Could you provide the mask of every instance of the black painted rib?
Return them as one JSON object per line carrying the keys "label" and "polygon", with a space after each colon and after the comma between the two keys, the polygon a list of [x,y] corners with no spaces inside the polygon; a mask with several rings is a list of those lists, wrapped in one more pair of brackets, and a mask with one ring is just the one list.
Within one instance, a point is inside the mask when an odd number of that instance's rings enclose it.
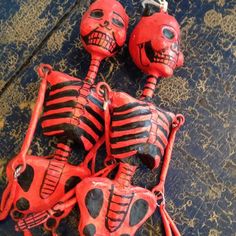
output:
{"label": "black painted rib", "polygon": [[161,138],[157,136],[157,141],[160,143],[163,148],[164,150],[166,146]]}
{"label": "black painted rib", "polygon": [[155,83],[148,81],[147,80],[147,84],[151,84],[156,86],[156,83]]}
{"label": "black painted rib", "polygon": [[123,167],[124,169],[132,173],[133,173],[133,170],[130,169],[126,167]]}
{"label": "black painted rib", "polygon": [[69,86],[81,86],[85,83],[83,81],[79,81],[80,80],[76,81],[70,81],[59,83],[55,85],[51,86],[50,92],[53,91]]}
{"label": "black painted rib", "polygon": [[72,114],[71,112],[65,112],[63,113],[58,113],[50,115],[43,116],[41,119],[42,122],[46,120],[58,119],[63,118],[69,118],[73,115]]}
{"label": "black painted rib", "polygon": [[51,111],[51,110],[55,110],[63,108],[68,108],[66,107],[72,108],[76,107],[77,103],[76,101],[71,100],[69,101],[58,103],[51,105],[47,105],[44,110],[44,112]]}
{"label": "black painted rib", "polygon": [[170,125],[170,123],[165,120],[159,115],[158,118],[159,119],[169,127]]}
{"label": "black painted rib", "polygon": [[88,96],[88,100],[89,100],[97,106],[102,110],[103,110],[103,103],[96,98],[90,95]]}
{"label": "black painted rib", "polygon": [[140,106],[145,107],[149,105],[147,104],[144,103],[144,104],[136,102],[132,103],[130,103],[117,108],[114,108],[114,112],[121,112],[126,111],[135,107]]}
{"label": "black painted rib", "polygon": [[96,125],[93,123],[87,118],[83,116],[82,118],[81,116],[81,121],[82,121],[87,125],[100,137],[102,135],[102,131],[98,129]]}
{"label": "black painted rib", "polygon": [[120,148],[116,148],[112,149],[112,154],[121,154],[136,150],[138,150],[138,149],[143,147],[143,143],[138,143],[140,144],[135,144]]}
{"label": "black painted rib", "polygon": [[145,120],[147,121],[140,121],[127,124],[119,126],[112,126],[112,130],[113,132],[116,131],[124,131],[133,129],[138,128],[147,127],[151,125],[151,121],[149,120]]}
{"label": "black painted rib", "polygon": [[128,206],[130,204],[128,203],[122,203],[111,201],[109,202],[122,206]]}
{"label": "black painted rib", "polygon": [[51,100],[67,97],[77,97],[79,94],[80,93],[76,90],[71,89],[71,90],[60,92],[56,94],[52,95],[49,96],[47,100],[48,101],[53,101]]}
{"label": "black painted rib", "polygon": [[57,181],[52,181],[54,180],[49,179],[46,177],[45,179],[50,182],[55,184]]}
{"label": "black painted rib", "polygon": [[70,154],[72,152],[67,150],[62,148],[63,147],[58,147],[57,145],[56,149]]}
{"label": "black painted rib", "polygon": [[161,126],[159,125],[157,126],[160,131],[164,134],[167,139],[168,137],[168,132]]}
{"label": "black painted rib", "polygon": [[115,219],[107,216],[108,219],[113,222],[121,222],[123,220],[121,219]]}
{"label": "black painted rib", "polygon": [[144,89],[148,89],[152,91],[154,91],[156,90],[148,86],[145,86]]}
{"label": "black painted rib", "polygon": [[134,196],[132,195],[129,196],[125,195],[121,195],[114,193],[112,194],[117,197],[130,199]]}
{"label": "black painted rib", "polygon": [[[97,143],[96,142],[94,138],[84,130],[82,128],[76,127],[76,128],[72,126],[67,124],[68,123],[63,123],[59,125],[55,125],[43,128],[43,132],[45,133],[57,131],[62,131],[66,132],[65,127],[71,126],[71,128],[74,128],[75,132],[78,133],[79,133],[87,139],[93,144]],[[62,133],[58,134],[59,136],[63,134],[60,134]]]}
{"label": "black painted rib", "polygon": [[118,143],[124,141],[133,140],[131,139],[136,139],[145,138],[149,136],[149,133],[146,131],[143,132],[135,134],[124,135],[120,137],[112,138],[110,139],[112,140],[110,140],[112,144]]}
{"label": "black painted rib", "polygon": [[121,174],[126,175],[130,177],[132,177],[134,175],[123,172],[121,172]]}
{"label": "black painted rib", "polygon": [[[49,168],[47,169],[60,173],[62,172],[55,169]],[[54,185],[46,184],[47,185],[54,187],[56,187]]]}
{"label": "black painted rib", "polygon": [[117,214],[124,214],[124,215],[128,212],[124,211],[117,211],[112,209],[108,210]]}
{"label": "black painted rib", "polygon": [[86,106],[86,109],[89,114],[90,112],[90,116],[91,115],[102,125],[104,125],[104,121],[102,117],[90,107],[88,106]]}
{"label": "black painted rib", "polygon": [[169,122],[170,123],[174,122],[173,121],[172,117],[164,110],[160,108],[157,108],[157,110],[163,113]]}
{"label": "black painted rib", "polygon": [[137,110],[127,114],[119,115],[115,115],[112,117],[112,121],[118,121],[126,119],[135,117],[144,115],[148,115],[152,113],[150,111],[146,109],[145,110],[143,109],[139,109],[141,110]]}

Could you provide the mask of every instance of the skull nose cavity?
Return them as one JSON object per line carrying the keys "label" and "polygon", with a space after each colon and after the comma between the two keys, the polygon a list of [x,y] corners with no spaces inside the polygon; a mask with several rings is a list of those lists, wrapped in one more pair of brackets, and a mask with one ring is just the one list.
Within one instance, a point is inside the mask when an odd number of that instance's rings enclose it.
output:
{"label": "skull nose cavity", "polygon": [[108,26],[109,25],[109,21],[105,20],[104,22],[104,26]]}
{"label": "skull nose cavity", "polygon": [[105,20],[103,24],[100,24],[100,26],[106,28],[107,30],[111,30],[112,29],[108,26],[110,26],[110,22],[107,20]]}

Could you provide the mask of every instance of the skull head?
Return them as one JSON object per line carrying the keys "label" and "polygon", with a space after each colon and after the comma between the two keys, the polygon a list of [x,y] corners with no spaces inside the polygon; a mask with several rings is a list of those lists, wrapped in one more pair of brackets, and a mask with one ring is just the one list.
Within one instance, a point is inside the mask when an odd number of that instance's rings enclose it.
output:
{"label": "skull head", "polygon": [[80,31],[83,45],[88,52],[94,55],[101,57],[101,59],[114,55],[118,50],[118,49],[124,45],[126,38],[126,33],[128,25],[128,17],[122,5],[118,1],[114,0],[97,0],[93,3],[92,3],[87,11],[84,15],[81,22]]}
{"label": "skull head", "polygon": [[145,73],[159,77],[168,77],[172,76],[175,68],[183,65],[184,58],[182,53],[180,50],[180,30],[179,25],[175,18],[169,15],[161,10],[161,12],[155,13],[151,15],[147,15],[143,16],[138,24],[133,31],[130,38],[129,47],[130,53],[136,65]]}

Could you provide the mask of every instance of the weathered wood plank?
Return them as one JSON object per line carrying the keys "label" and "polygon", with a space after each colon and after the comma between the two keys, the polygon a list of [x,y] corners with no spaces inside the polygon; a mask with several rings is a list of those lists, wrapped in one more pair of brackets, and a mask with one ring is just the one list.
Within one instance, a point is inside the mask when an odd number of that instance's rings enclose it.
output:
{"label": "weathered wood plank", "polygon": [[16,1],[2,1],[0,9],[1,20],[0,31],[0,52],[1,50],[0,59],[0,91],[2,90],[7,82],[11,80],[12,76],[16,75],[23,66],[35,52],[42,42],[62,18],[73,8],[76,3],[76,0],[59,0],[55,1],[49,0],[24,0]]}

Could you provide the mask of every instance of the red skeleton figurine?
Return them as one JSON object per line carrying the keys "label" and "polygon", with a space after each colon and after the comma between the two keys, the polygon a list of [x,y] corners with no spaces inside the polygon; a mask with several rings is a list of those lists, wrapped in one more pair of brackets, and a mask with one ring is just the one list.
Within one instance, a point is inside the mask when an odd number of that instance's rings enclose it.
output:
{"label": "red skeleton figurine", "polygon": [[[84,47],[90,53],[92,58],[89,70],[85,80],[78,79],[59,72],[53,71],[49,65],[41,65],[39,68],[39,74],[42,79],[38,99],[31,120],[20,154],[13,159],[8,165],[7,170],[8,185],[3,195],[0,211],[0,220],[5,219],[10,211],[13,219],[17,222],[16,231],[23,231],[25,235],[31,235],[29,229],[41,224],[45,222],[45,228],[52,231],[55,236],[55,231],[61,219],[68,215],[73,206],[68,207],[64,210],[60,210],[60,206],[75,193],[74,186],[86,176],[92,175],[87,165],[95,155],[97,149],[103,141],[102,137],[104,128],[102,100],[97,95],[94,84],[98,69],[102,60],[107,57],[113,56],[124,43],[126,38],[126,32],[128,25],[128,18],[122,5],[117,0],[96,0],[90,7],[83,17],[81,24],[81,36]],[[57,136],[61,141],[57,144],[57,148],[52,156],[42,157],[31,156],[27,155],[43,105],[44,101],[47,84],[50,84],[50,89],[49,96],[46,100],[42,120],[43,134],[49,136]],[[73,141],[83,145],[84,149],[91,152],[86,157],[84,162],[78,166],[73,166],[66,162],[71,152],[71,142]]]}
{"label": "red skeleton figurine", "polygon": [[[183,55],[180,51],[179,45],[180,37],[180,31],[179,26],[176,20],[162,9],[157,13],[152,11],[152,7],[147,6],[144,15],[132,33],[129,46],[131,55],[138,67],[149,75],[148,79],[140,99],[136,99],[123,92],[113,92],[106,83],[101,83],[97,85],[98,94],[104,97],[104,107],[105,133],[107,152],[108,156],[107,161],[116,159],[121,161],[118,172],[114,180],[110,180],[106,178],[90,177],[85,179],[76,186],[76,196],[81,214],[78,230],[80,235],[89,236],[101,235],[128,236],[134,235],[137,230],[154,212],[156,208],[157,200],[161,202],[159,206],[164,225],[165,231],[167,236],[175,235],[179,236],[180,234],[177,228],[165,209],[164,192],[164,186],[170,161],[176,133],[184,122],[184,117],[163,110],[157,107],[151,102],[158,77],[167,77],[172,76],[175,68],[183,64]],[[156,168],[160,167],[160,162],[163,162],[161,170],[160,181],[156,187],[151,191],[137,187],[131,186],[131,180],[135,172],[136,166],[129,165],[127,159],[138,157],[151,168]]]}

